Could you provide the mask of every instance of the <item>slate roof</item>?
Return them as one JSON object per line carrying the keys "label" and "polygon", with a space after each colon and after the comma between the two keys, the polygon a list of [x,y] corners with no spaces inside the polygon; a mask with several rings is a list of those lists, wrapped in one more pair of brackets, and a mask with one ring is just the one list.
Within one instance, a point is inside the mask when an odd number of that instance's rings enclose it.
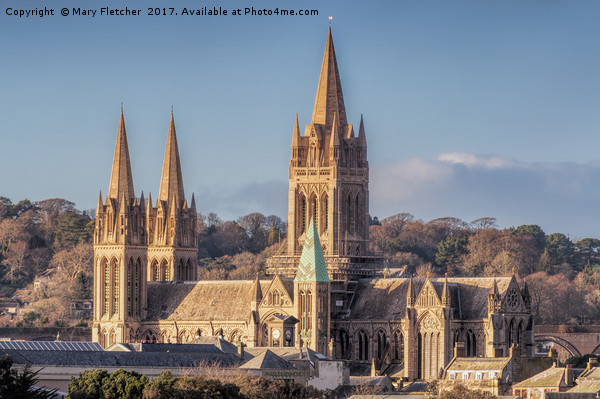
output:
{"label": "slate roof", "polygon": [[[315,362],[317,352],[309,348],[305,347],[301,348],[302,354],[302,358],[300,358],[300,349],[295,347],[271,347],[267,348],[281,358],[287,361],[308,360],[313,363]],[[250,354],[253,356],[258,356],[267,349],[264,347],[245,347],[245,352]]]}
{"label": "slate roof", "polygon": [[[359,281],[356,290],[355,298],[352,304],[349,318],[358,320],[379,319],[396,320],[405,317],[406,301],[409,278],[389,278],[387,279],[363,279]],[[487,310],[488,294],[493,286],[494,278],[448,278],[451,301],[451,305],[455,310],[455,318],[467,320],[479,319],[487,317]],[[511,277],[496,278],[500,294],[503,295],[511,282]],[[431,282],[441,300],[444,278],[431,278]],[[413,286],[417,298],[426,280],[422,278],[413,278]]]}
{"label": "slate roof", "polygon": [[451,371],[455,372],[460,371],[494,371],[498,370],[502,372],[512,358],[456,358],[448,365],[446,371],[450,372]]}
{"label": "slate roof", "polygon": [[600,392],[600,380],[588,380],[578,383],[576,386],[566,392],[573,393],[596,393]]}
{"label": "slate roof", "polygon": [[[148,282],[148,308],[146,320],[154,321],[161,320],[213,320],[244,321],[249,318],[250,310],[250,303],[252,299],[252,280],[225,281],[171,282]],[[271,281],[260,281],[261,289],[265,292]]]}
{"label": "slate roof", "polygon": [[268,349],[256,356],[239,367],[239,368],[244,369],[289,369],[294,368],[291,364],[282,358],[273,353],[272,351]]}
{"label": "slate roof", "polygon": [[564,378],[565,368],[561,367],[552,367],[539,373],[525,380],[513,385],[514,388],[540,388],[553,387],[566,386]]}
{"label": "slate roof", "polygon": [[195,367],[207,364],[211,364],[230,367],[238,364],[239,360],[235,355],[226,353],[200,353],[132,352],[103,352],[93,351],[89,352],[65,351],[34,351],[0,350],[0,356],[10,356],[16,364],[29,364],[33,366],[74,366],[104,368],[109,367],[142,367],[187,368]]}

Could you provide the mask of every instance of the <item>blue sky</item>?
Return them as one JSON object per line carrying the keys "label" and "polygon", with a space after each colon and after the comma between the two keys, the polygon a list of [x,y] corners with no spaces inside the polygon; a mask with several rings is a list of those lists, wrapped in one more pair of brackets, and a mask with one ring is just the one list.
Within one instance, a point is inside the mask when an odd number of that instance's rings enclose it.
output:
{"label": "blue sky", "polygon": [[[330,14],[349,122],[357,124],[364,113],[371,170],[371,214],[381,218],[405,211],[424,219],[453,215],[468,221],[485,216],[495,216],[500,226],[537,223],[547,232],[568,232],[572,238],[599,236],[600,205],[600,23],[600,2],[577,0],[436,1],[420,0],[361,1],[161,0],[0,0],[0,149],[0,194],[15,200],[65,197],[83,209],[95,207],[98,190],[107,190],[121,101],[124,105],[136,194],[157,193],[170,114],[174,108],[186,193],[195,192],[199,210],[231,219],[253,211],[286,216],[289,146],[296,111],[302,125],[309,124]],[[44,8],[83,7],[140,8],[145,15],[147,7],[197,7],[318,9],[319,16],[143,16],[18,18],[6,15],[5,8]]]}

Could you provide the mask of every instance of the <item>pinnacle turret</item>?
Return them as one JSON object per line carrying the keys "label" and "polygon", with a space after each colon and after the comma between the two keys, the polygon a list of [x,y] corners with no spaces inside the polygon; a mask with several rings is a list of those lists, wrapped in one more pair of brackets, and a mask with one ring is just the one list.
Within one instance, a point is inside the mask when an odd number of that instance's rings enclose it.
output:
{"label": "pinnacle turret", "polygon": [[300,138],[300,131],[298,119],[298,114],[296,113],[295,123],[294,125],[292,141],[292,147],[298,147],[301,145]]}

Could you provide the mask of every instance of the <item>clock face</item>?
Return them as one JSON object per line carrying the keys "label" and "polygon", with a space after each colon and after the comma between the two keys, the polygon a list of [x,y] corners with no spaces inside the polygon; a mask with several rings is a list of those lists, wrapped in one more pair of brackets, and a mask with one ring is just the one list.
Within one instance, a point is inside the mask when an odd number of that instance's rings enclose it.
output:
{"label": "clock face", "polygon": [[518,296],[519,294],[516,289],[512,288],[507,294],[507,303],[509,308],[513,310],[517,307],[519,302],[518,300]]}
{"label": "clock face", "polygon": [[278,329],[274,329],[272,332],[272,335],[274,339],[278,339],[280,336],[280,331]]}

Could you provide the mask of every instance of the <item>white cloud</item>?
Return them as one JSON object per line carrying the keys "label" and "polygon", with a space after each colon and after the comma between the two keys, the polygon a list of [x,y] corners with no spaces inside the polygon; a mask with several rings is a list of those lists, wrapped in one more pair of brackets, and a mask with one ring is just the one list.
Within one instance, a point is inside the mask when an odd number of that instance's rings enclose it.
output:
{"label": "white cloud", "polygon": [[441,154],[434,159],[415,158],[386,164],[371,165],[370,204],[371,214],[381,218],[400,212],[409,212],[420,218],[427,219],[444,216],[454,216],[468,221],[485,216],[496,217],[501,225],[506,226],[534,223],[540,225],[548,232],[558,231],[571,234],[576,237],[591,236],[600,236],[600,230],[597,226],[600,219],[600,165],[593,163],[584,164],[572,163],[526,163],[495,155],[479,155],[457,152]]}

